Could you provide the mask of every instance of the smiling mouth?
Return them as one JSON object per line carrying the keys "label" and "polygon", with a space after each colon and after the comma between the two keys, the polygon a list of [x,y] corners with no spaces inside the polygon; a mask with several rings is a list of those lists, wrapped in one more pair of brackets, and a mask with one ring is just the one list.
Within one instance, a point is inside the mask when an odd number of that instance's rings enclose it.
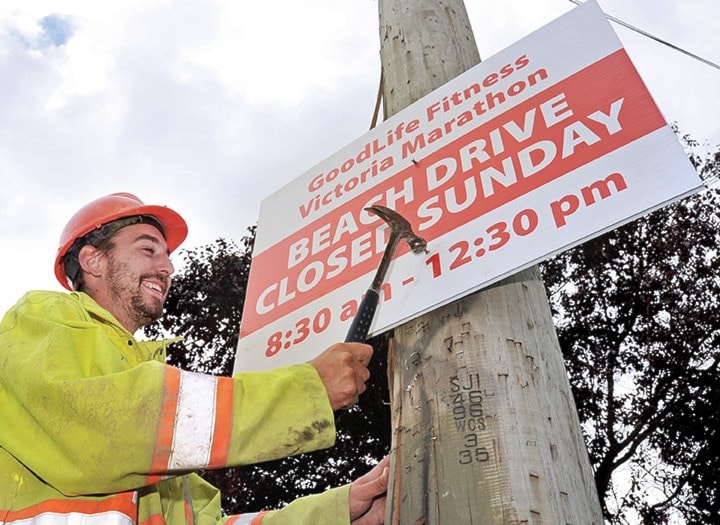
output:
{"label": "smiling mouth", "polygon": [[155,294],[164,299],[166,292],[166,287],[156,282],[151,281],[143,280],[142,285],[146,288],[150,290]]}

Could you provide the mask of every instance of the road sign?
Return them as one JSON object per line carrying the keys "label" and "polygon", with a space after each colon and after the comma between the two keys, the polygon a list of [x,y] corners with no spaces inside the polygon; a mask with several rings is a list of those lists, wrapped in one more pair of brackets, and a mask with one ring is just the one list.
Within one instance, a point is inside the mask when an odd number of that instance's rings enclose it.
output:
{"label": "road sign", "polygon": [[273,194],[262,203],[236,360],[236,370],[258,370],[307,361],[343,337],[379,262],[388,234],[383,222],[362,209],[373,204],[383,204],[401,213],[428,242],[429,255],[417,257],[402,246],[391,266],[371,332],[378,333],[463,296],[697,190],[702,183],[596,2],[587,2],[412,104]]}

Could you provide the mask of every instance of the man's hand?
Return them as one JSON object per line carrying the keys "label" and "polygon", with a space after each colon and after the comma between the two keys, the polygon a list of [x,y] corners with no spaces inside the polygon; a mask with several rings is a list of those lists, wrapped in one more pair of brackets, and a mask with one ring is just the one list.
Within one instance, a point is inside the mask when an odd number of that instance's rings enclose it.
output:
{"label": "man's hand", "polygon": [[389,455],[382,459],[372,470],[352,483],[350,487],[349,501],[351,525],[380,525],[384,523],[386,502],[386,494],[389,478]]}
{"label": "man's hand", "polygon": [[372,346],[362,343],[336,343],[309,362],[316,369],[326,389],[333,410],[350,407],[358,402],[360,394],[365,391],[365,383],[368,379],[370,374],[367,368],[373,352]]}

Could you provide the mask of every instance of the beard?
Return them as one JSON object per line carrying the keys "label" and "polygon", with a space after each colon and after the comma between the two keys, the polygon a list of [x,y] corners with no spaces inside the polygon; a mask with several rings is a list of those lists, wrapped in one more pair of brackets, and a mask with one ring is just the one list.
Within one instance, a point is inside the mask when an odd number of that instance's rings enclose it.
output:
{"label": "beard", "polygon": [[156,301],[146,301],[139,291],[131,297],[131,303],[133,310],[136,314],[136,320],[144,326],[148,325],[161,318],[164,311],[164,302]]}
{"label": "beard", "polygon": [[113,299],[128,313],[133,321],[139,326],[147,326],[162,317],[164,309],[164,300],[153,298],[148,299],[142,294],[141,281],[146,278],[155,278],[167,282],[167,277],[155,273],[135,274],[126,263],[117,263],[111,258],[108,274],[109,289]]}

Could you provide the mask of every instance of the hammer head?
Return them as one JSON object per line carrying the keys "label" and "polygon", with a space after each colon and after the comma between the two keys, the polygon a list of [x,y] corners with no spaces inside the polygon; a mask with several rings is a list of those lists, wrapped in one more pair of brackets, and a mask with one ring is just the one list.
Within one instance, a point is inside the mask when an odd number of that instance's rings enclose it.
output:
{"label": "hammer head", "polygon": [[391,237],[395,237],[405,239],[408,243],[412,251],[417,254],[424,253],[428,253],[426,240],[414,233],[410,224],[404,217],[395,211],[386,207],[378,205],[374,205],[364,209],[383,219],[390,227]]}

